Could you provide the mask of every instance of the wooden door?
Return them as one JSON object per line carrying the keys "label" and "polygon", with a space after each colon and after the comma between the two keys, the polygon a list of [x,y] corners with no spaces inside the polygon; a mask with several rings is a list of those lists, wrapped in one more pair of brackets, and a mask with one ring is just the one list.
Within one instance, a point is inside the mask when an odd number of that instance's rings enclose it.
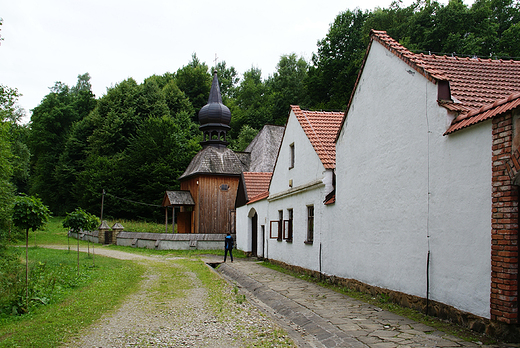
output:
{"label": "wooden door", "polygon": [[252,256],[259,256],[257,255],[258,235],[258,216],[256,211],[254,215],[251,219],[252,227],[252,243],[251,248]]}

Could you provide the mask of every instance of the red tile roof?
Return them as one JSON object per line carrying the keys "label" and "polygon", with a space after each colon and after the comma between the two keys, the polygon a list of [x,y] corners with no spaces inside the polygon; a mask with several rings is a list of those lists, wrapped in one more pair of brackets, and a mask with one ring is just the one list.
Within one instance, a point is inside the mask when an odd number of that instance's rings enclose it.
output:
{"label": "red tile roof", "polygon": [[326,169],[331,169],[335,168],[335,140],[337,133],[340,128],[344,116],[344,112],[333,112],[313,111],[301,110],[299,106],[291,105],[292,110],[295,114],[301,126]]}
{"label": "red tile roof", "polygon": [[514,93],[508,97],[494,102],[494,103],[485,105],[479,109],[473,109],[466,113],[461,113],[452,123],[452,124],[445,134],[449,134],[461,129],[483,121],[511,110],[520,106],[520,93]]}
{"label": "red tile roof", "polygon": [[328,199],[324,201],[324,204],[327,205],[334,204],[335,202],[335,194],[333,195]]}
{"label": "red tile roof", "polygon": [[264,193],[268,190],[272,174],[271,172],[244,172],[243,175],[247,194],[249,201],[256,196]]}
{"label": "red tile roof", "polygon": [[247,204],[253,203],[259,201],[268,197],[269,195],[269,191],[264,191],[264,192],[255,196],[251,197]]}
{"label": "red tile roof", "polygon": [[445,134],[448,134],[471,125],[482,121],[518,106],[518,93],[520,93],[520,61],[454,57],[419,54],[412,53],[389,36],[386,32],[372,30],[370,39],[377,41],[399,57],[410,66],[434,83],[438,81],[449,81],[451,94],[453,102],[438,102],[444,107],[459,114]]}

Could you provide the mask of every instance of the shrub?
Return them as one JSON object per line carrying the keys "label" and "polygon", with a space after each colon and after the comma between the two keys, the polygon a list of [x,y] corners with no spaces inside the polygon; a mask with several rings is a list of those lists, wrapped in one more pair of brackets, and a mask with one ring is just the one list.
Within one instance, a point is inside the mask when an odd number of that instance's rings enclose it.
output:
{"label": "shrub", "polygon": [[0,297],[0,315],[3,316],[13,314],[19,314],[24,307],[25,277],[25,268],[21,261],[21,251],[13,248],[0,250],[0,293],[2,294]]}

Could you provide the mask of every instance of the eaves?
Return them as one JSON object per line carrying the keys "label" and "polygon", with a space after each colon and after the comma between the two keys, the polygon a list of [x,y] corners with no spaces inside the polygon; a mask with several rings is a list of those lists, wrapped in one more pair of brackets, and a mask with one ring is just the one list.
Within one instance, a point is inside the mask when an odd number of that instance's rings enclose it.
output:
{"label": "eaves", "polygon": [[272,194],[266,199],[270,202],[285,198],[291,196],[308,191],[323,187],[325,186],[325,184],[322,179],[318,179],[318,180],[313,181],[290,189],[285,191],[280,192],[275,194]]}

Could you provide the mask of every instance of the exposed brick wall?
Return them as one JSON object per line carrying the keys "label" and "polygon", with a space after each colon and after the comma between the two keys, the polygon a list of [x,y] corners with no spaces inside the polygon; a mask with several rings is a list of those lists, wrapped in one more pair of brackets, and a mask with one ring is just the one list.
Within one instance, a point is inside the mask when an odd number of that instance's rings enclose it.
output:
{"label": "exposed brick wall", "polygon": [[512,114],[510,113],[493,119],[493,130],[492,203],[492,240],[491,263],[492,268],[491,275],[491,306],[490,311],[492,320],[497,320],[509,324],[518,324],[518,195],[518,187],[513,185],[513,181],[516,175],[520,170],[520,162],[518,158],[518,150],[512,152],[513,134],[513,123]]}

